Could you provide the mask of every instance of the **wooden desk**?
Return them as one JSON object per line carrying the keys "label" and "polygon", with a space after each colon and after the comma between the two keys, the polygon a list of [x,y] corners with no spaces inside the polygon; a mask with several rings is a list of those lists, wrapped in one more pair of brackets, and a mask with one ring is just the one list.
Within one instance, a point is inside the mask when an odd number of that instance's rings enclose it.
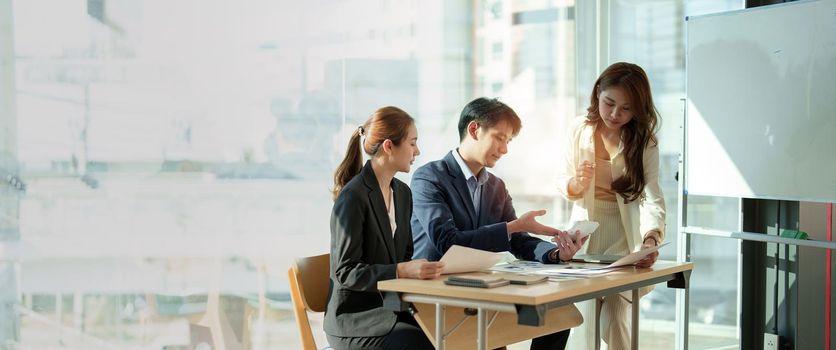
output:
{"label": "wooden desk", "polygon": [[[463,329],[475,329],[477,349],[485,349],[499,347],[536,336],[551,333],[565,326],[573,327],[580,316],[573,303],[602,297],[625,291],[632,291],[633,304],[632,313],[632,349],[638,349],[638,292],[639,288],[666,282],[669,288],[687,289],[693,264],[659,260],[649,269],[626,268],[600,276],[557,282],[549,282],[528,286],[512,285],[489,289],[449,286],[444,284],[445,276],[435,280],[394,279],[378,282],[378,287],[383,293],[386,307],[405,311],[411,302],[417,311],[416,319],[439,350],[447,346],[458,349],[465,342],[472,343],[466,331],[451,336],[454,330],[464,325]],[[445,321],[455,319],[456,315],[444,315],[450,310],[475,310],[476,326],[467,326],[468,322],[472,325],[471,317],[466,317],[450,330],[445,329]],[[490,311],[494,311],[491,322],[502,326],[502,331],[488,338],[488,315]],[[507,323],[507,318],[516,318],[516,322]],[[596,320],[596,340],[600,338]],[[519,325],[535,327],[519,327]]]}

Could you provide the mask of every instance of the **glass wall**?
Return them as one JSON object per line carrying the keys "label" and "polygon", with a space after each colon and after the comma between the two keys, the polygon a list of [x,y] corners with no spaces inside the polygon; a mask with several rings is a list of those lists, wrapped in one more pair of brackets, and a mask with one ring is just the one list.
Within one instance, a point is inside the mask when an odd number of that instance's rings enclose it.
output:
{"label": "glass wall", "polygon": [[[456,123],[461,107],[477,96],[499,97],[518,111],[525,125],[506,156],[493,171],[506,180],[518,212],[548,208],[544,222],[565,228],[569,206],[556,192],[567,123],[586,109],[590,85],[598,73],[596,32],[609,27],[605,63],[625,60],[641,64],[649,73],[662,119],[662,180],[668,206],[668,241],[676,241],[676,173],[684,90],[684,16],[740,8],[740,1],[610,1],[607,26],[595,22],[595,2],[500,0],[207,1],[0,0],[0,42],[1,82],[3,154],[0,158],[3,174],[15,174],[25,185],[25,191],[2,191],[4,224],[15,228],[0,242],[0,281],[10,281],[0,294],[0,302],[9,300],[15,312],[0,311],[0,324],[17,324],[20,348],[189,348],[222,343],[256,349],[297,348],[300,341],[290,309],[286,272],[293,258],[328,252],[331,174],[344,153],[349,134],[379,106],[398,105],[417,119],[421,152],[415,167],[442,157],[458,143]],[[706,324],[706,336],[735,340],[726,327],[736,321],[735,289],[716,294],[695,288],[692,294],[692,345],[701,333],[694,324]],[[670,349],[673,337],[673,291],[662,286],[642,300],[642,329],[655,335],[641,337],[642,348]],[[694,260],[705,259],[692,281],[716,281],[736,264],[736,250],[718,242],[695,243]],[[690,208],[709,226],[736,222],[736,203],[697,198]],[[662,259],[675,260],[675,243],[662,250]],[[319,344],[325,344],[319,319],[312,324]]]}
{"label": "glass wall", "polygon": [[[553,1],[514,1],[484,0],[477,3],[475,23],[475,44],[473,70],[475,77],[473,96],[497,96],[514,109],[523,119],[523,127],[519,135],[511,142],[508,153],[493,171],[506,182],[518,213],[538,209],[548,209],[543,221],[560,227],[568,223],[569,205],[558,193],[556,183],[557,174],[562,168],[567,126],[576,115],[575,91],[575,4],[573,0]],[[453,122],[457,117],[457,112],[447,117]]]}
{"label": "glass wall", "polygon": [[[14,75],[1,77],[15,83],[14,91],[2,97],[15,101],[15,127],[7,126],[17,137],[17,168],[27,187],[19,202],[19,239],[6,244],[1,257],[17,266],[19,320],[6,313],[0,323],[19,322],[21,348],[200,348],[204,345],[266,349],[298,347],[298,334],[289,305],[287,270],[293,258],[328,252],[332,173],[344,153],[350,132],[379,106],[397,105],[418,119],[424,162],[439,157],[456,142],[454,117],[473,94],[472,4],[468,2],[425,1],[143,1],[27,0],[2,3],[13,15],[4,42],[13,42]],[[322,345],[321,323],[313,324]]]}

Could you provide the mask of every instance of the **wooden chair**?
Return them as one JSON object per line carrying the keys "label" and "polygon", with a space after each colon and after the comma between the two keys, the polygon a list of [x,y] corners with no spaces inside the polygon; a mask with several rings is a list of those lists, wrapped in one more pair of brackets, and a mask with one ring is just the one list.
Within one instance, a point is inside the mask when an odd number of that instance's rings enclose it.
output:
{"label": "wooden chair", "polygon": [[324,312],[327,302],[327,295],[329,286],[330,254],[323,254],[315,256],[296,259],[296,262],[288,269],[288,278],[290,283],[291,297],[302,344],[303,350],[317,350],[307,312]]}

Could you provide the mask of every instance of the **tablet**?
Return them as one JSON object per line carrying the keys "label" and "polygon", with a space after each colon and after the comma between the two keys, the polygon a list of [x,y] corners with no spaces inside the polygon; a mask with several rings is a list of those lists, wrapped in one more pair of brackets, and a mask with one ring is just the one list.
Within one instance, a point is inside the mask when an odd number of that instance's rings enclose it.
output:
{"label": "tablet", "polygon": [[624,257],[626,255],[618,255],[596,254],[577,254],[573,257],[572,261],[591,263],[610,264],[615,262]]}

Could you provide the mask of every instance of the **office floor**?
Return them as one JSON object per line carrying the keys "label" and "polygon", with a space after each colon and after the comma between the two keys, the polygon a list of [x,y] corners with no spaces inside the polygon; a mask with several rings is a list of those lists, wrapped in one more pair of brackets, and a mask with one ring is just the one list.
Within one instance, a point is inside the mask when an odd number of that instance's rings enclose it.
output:
{"label": "office floor", "polygon": [[[700,350],[739,350],[736,340],[720,337],[716,337],[701,335],[692,335],[689,349]],[[649,332],[641,332],[640,337],[640,349],[675,349],[674,338],[669,334],[659,337],[659,333]],[[530,341],[513,344],[507,347],[508,350],[528,350],[530,345]],[[607,349],[606,345],[602,343],[602,350]]]}
{"label": "office floor", "polygon": [[[696,350],[739,350],[739,344],[736,338],[726,334],[721,335],[717,332],[711,329],[706,330],[704,327],[692,327],[690,339],[689,349]],[[644,350],[669,350],[675,348],[675,341],[674,334],[669,332],[660,332],[653,330],[662,327],[672,328],[672,324],[651,320],[643,320],[643,328],[647,327],[652,330],[644,330],[640,331],[640,348]],[[530,346],[530,341],[513,344],[508,346],[508,350],[528,350]],[[291,339],[290,334],[282,331],[281,341],[292,341],[293,349],[298,347],[298,337]],[[312,320],[312,326],[315,329],[321,329],[321,319]],[[324,335],[315,333],[317,344],[324,344]],[[605,344],[602,343],[602,349],[607,349]],[[287,325],[295,327],[295,323]],[[713,335],[710,333],[718,333],[718,335]],[[292,318],[288,321],[294,322]],[[665,325],[660,325],[660,323],[665,323]]]}
{"label": "office floor", "polygon": [[[697,326],[691,328],[691,332],[689,349],[698,350],[739,350],[739,345],[737,339],[731,334],[708,327]],[[643,320],[643,328],[647,327],[650,330],[642,330],[640,336],[640,348],[644,350],[667,350],[675,348],[675,341],[674,334],[669,332],[659,332],[658,329],[663,328],[672,328],[673,324],[669,322],[652,320]],[[530,341],[513,344],[508,346],[508,350],[528,350],[530,346]],[[298,346],[298,338],[290,339],[289,334],[285,332],[282,341],[293,341],[293,346]],[[321,328],[321,319],[313,319],[312,326],[316,330]],[[324,344],[324,335],[315,333],[317,344]],[[605,344],[602,343],[602,349],[607,349]],[[292,318],[288,321],[294,322]],[[295,326],[295,323],[288,326]]]}
{"label": "office floor", "polygon": [[[107,332],[103,330],[87,329],[84,333],[78,332],[70,327],[56,327],[54,320],[48,317],[39,317],[30,314],[22,319],[21,330],[21,348],[32,349],[107,349],[130,348],[132,343],[144,344],[152,348],[157,345],[170,339],[137,336],[141,333],[167,333],[163,330],[141,329],[126,325],[121,327],[120,332],[125,335],[116,339],[109,337],[101,337]],[[301,349],[296,323],[291,313],[284,311],[268,322],[262,328],[256,327],[252,329],[252,349]],[[740,349],[737,340],[728,334],[721,336],[721,332],[701,330],[697,327],[692,327],[690,349],[717,350],[725,350]],[[652,320],[645,320],[644,325],[651,329],[640,333],[640,345],[642,349],[675,349],[673,333],[668,332],[660,332]],[[322,348],[326,342],[322,327],[321,315],[311,314],[311,324],[318,347]],[[509,345],[508,350],[529,350],[530,341]],[[663,328],[671,328],[670,324],[661,326]],[[103,342],[101,338],[112,338]],[[70,320],[65,324],[71,324]]]}

